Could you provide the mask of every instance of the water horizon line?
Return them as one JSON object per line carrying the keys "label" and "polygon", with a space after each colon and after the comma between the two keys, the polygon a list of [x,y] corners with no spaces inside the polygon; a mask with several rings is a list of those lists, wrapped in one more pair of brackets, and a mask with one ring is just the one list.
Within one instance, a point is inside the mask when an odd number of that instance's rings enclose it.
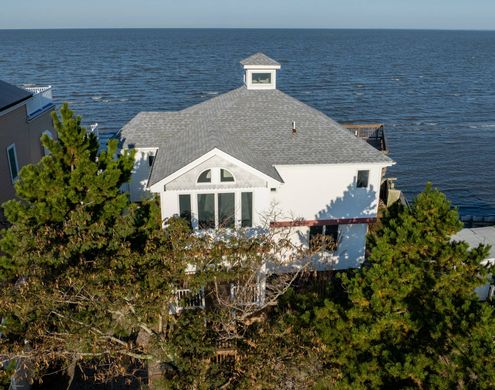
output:
{"label": "water horizon line", "polygon": [[277,30],[281,31],[290,30],[302,30],[315,31],[319,30],[338,31],[419,31],[431,32],[429,31],[443,32],[494,32],[495,29],[471,28],[432,28],[398,27],[48,27],[28,28],[20,27],[18,28],[0,28],[0,31],[65,31],[69,30],[73,31],[98,30]]}

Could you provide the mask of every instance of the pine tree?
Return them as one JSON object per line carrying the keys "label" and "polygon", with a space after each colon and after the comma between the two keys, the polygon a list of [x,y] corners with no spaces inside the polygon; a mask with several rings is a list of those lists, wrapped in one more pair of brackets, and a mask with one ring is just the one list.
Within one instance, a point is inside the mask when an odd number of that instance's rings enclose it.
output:
{"label": "pine tree", "polygon": [[33,272],[33,266],[41,275],[61,272],[66,267],[91,262],[102,253],[114,250],[111,244],[111,236],[117,222],[129,204],[127,195],[119,190],[121,185],[129,180],[133,165],[133,154],[127,153],[117,156],[117,141],[109,141],[108,150],[98,154],[98,143],[94,134],[90,134],[80,125],[81,117],[75,117],[66,104],[61,109],[61,118],[54,114],[53,119],[58,139],[54,140],[44,135],[41,143],[51,152],[38,164],[25,166],[21,171],[19,180],[15,185],[17,198],[4,204],[5,215],[12,225],[5,233],[1,243],[3,252],[10,256],[3,258],[3,277],[18,277]]}
{"label": "pine tree", "polygon": [[[13,357],[29,355],[32,366],[40,373],[48,367],[59,363],[64,366],[87,356],[89,360],[100,356],[106,362],[120,350],[122,356],[131,357],[137,347],[120,339],[133,333],[152,316],[156,319],[157,305],[163,308],[163,302],[158,302],[155,288],[163,287],[153,274],[158,267],[163,273],[165,279],[171,267],[163,265],[157,254],[148,254],[149,247],[164,237],[157,208],[152,202],[139,207],[129,204],[128,195],[120,189],[130,178],[134,161],[133,152],[118,153],[118,141],[110,141],[107,150],[100,152],[96,137],[81,126],[81,121],[65,104],[61,109],[61,118],[54,113],[53,117],[57,138],[42,137],[42,144],[51,152],[37,164],[23,167],[16,185],[17,199],[6,202],[3,207],[11,226],[3,232],[1,240],[0,277],[2,292],[0,299],[0,316],[3,320],[0,331],[3,335],[0,355]],[[160,238],[152,237],[152,232],[159,232]],[[119,356],[112,360],[118,368]],[[25,347],[27,341],[31,352],[27,353]],[[153,285],[146,294],[147,283]],[[126,311],[133,310],[128,316]]]}
{"label": "pine tree", "polygon": [[488,303],[479,302],[474,289],[486,282],[489,268],[480,264],[487,254],[487,248],[482,246],[469,250],[467,243],[451,241],[451,236],[462,228],[457,211],[452,209],[444,194],[434,189],[428,184],[424,192],[417,196],[411,208],[398,208],[385,216],[382,227],[370,239],[371,255],[367,264],[354,274],[342,275],[342,285],[346,295],[342,300],[328,299],[324,306],[315,310],[315,323],[322,339],[329,347],[329,364],[339,367],[342,376],[341,387],[358,388],[492,388],[495,384],[495,363],[487,358],[495,353],[494,340],[495,317]]}

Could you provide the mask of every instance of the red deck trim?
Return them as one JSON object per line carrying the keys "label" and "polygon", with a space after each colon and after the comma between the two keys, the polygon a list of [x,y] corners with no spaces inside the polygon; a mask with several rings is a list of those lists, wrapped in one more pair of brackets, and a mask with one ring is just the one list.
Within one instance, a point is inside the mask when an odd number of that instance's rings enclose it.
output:
{"label": "red deck trim", "polygon": [[375,223],[377,220],[376,216],[372,218],[349,218],[335,219],[313,220],[305,220],[283,221],[276,221],[270,222],[270,227],[274,228],[291,227],[299,227],[303,226],[307,227],[314,226],[333,225],[344,224],[368,224]]}

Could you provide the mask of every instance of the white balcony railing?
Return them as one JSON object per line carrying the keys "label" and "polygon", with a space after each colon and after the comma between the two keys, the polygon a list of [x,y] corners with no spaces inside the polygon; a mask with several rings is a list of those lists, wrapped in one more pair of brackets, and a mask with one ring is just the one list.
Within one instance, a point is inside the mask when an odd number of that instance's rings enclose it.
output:
{"label": "white balcony railing", "polygon": [[201,288],[196,294],[190,289],[179,289],[175,290],[174,297],[174,302],[170,306],[168,311],[172,314],[179,314],[182,310],[201,309],[205,309],[205,299],[204,288]]}
{"label": "white balcony railing", "polygon": [[230,298],[232,302],[236,305],[241,306],[258,306],[262,304],[263,300],[263,292],[262,287],[259,283],[251,285],[242,285],[230,284]]}
{"label": "white balcony railing", "polygon": [[23,88],[28,91],[34,95],[27,101],[27,111],[28,119],[32,119],[41,113],[54,106],[53,101],[52,86],[44,86],[24,85]]}

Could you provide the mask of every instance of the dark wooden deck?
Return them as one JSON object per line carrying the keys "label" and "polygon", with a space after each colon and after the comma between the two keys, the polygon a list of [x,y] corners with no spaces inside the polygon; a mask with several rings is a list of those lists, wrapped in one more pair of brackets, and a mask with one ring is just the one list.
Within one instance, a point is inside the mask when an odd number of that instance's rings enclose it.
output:
{"label": "dark wooden deck", "polygon": [[383,124],[342,124],[342,126],[346,128],[356,136],[368,142],[372,146],[384,153],[388,155],[388,149],[386,141],[385,133]]}

